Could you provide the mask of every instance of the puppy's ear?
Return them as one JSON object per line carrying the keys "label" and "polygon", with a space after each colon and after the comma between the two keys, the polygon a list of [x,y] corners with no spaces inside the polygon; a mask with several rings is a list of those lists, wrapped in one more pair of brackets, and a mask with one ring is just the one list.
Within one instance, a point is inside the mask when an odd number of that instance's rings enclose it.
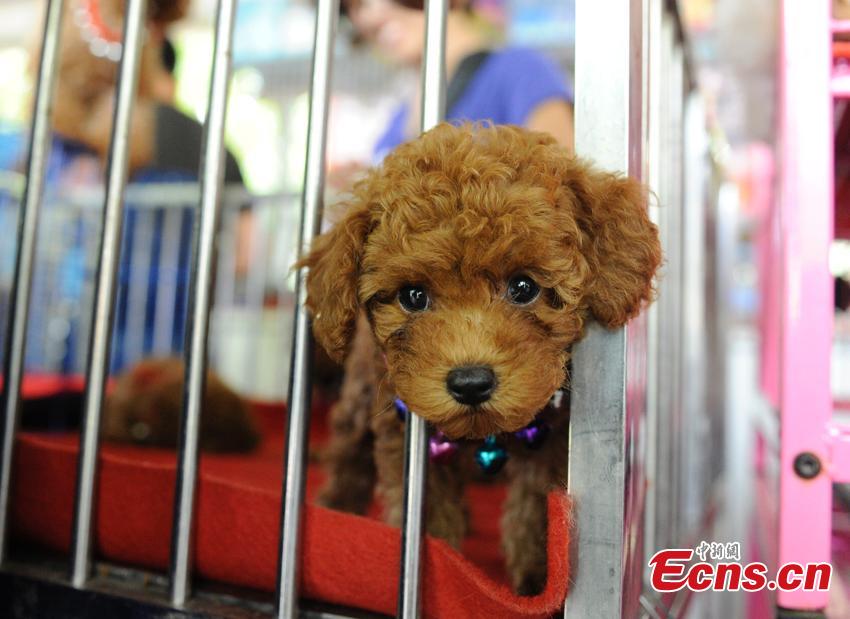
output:
{"label": "puppy's ear", "polygon": [[370,226],[368,206],[364,203],[351,205],[345,217],[330,230],[315,239],[309,254],[299,262],[297,266],[307,267],[307,306],[312,315],[313,333],[318,341],[335,361],[343,361],[353,334],[359,305],[358,296],[358,286],[362,253]]}
{"label": "puppy's ear", "polygon": [[585,291],[585,302],[595,319],[608,328],[615,328],[623,325],[640,311],[644,303],[650,301],[653,295],[653,279],[662,258],[657,228],[649,219],[647,212],[647,192],[644,186],[630,178],[586,169],[574,170],[567,184],[574,193],[578,202],[576,210],[578,223],[582,233],[582,251],[587,259],[590,272]]}

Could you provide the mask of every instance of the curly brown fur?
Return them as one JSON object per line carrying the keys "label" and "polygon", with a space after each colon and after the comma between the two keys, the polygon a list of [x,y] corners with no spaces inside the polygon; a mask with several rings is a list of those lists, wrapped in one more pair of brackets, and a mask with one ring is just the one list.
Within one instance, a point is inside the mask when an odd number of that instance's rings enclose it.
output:
{"label": "curly brown fur", "polygon": [[339,400],[330,411],[331,441],[322,456],[329,474],[328,481],[319,498],[320,503],[360,514],[365,512],[371,501],[371,490],[375,482],[375,466],[372,454],[373,438],[369,425],[369,415],[361,415],[358,411],[369,410],[377,401],[376,394],[379,382],[380,360],[375,357],[379,354],[366,324],[357,333],[352,344],[352,350],[345,363],[345,379]]}
{"label": "curly brown fur", "polygon": [[[175,448],[177,444],[183,400],[184,366],[181,360],[174,358],[154,358],[141,361],[119,377],[113,389],[106,398],[101,436],[106,440],[155,447]],[[222,453],[251,451],[258,445],[260,436],[245,401],[229,388],[214,372],[210,371],[207,376],[200,429],[199,447],[205,451]]]}
{"label": "curly brown fur", "polygon": [[[66,2],[60,42],[59,69],[52,120],[56,132],[91,148],[105,162],[107,157],[111,134],[113,98],[119,64],[92,54],[75,21],[74,14],[78,7],[75,2]],[[147,27],[148,32],[142,49],[137,99],[131,124],[130,151],[130,169],[134,170],[144,167],[153,157],[155,108],[158,101],[155,84],[165,70],[161,58],[161,32],[171,23],[183,17],[188,9],[189,0],[154,0],[149,2]],[[121,0],[99,0],[98,8],[105,24],[116,33],[121,33],[125,2]]]}
{"label": "curly brown fur", "polygon": [[[656,229],[646,216],[644,188],[633,180],[598,170],[559,147],[551,136],[508,126],[442,125],[397,149],[355,187],[344,218],[318,239],[302,264],[308,266],[308,302],[316,338],[333,357],[342,358],[351,350],[347,365],[361,368],[345,380],[358,382],[354,396],[346,383],[334,417],[334,445],[349,443],[349,450],[332,450],[329,488],[338,487],[341,470],[349,479],[361,470],[366,481],[374,475],[361,454],[370,445],[362,429],[370,418],[378,483],[390,523],[400,522],[402,497],[403,425],[389,409],[395,393],[436,428],[453,438],[479,439],[490,434],[502,434],[514,454],[505,472],[511,483],[503,523],[503,544],[514,585],[521,593],[536,593],[545,584],[546,493],[565,482],[567,411],[550,418],[554,433],[541,450],[530,452],[511,442],[508,434],[529,424],[565,382],[570,345],[580,338],[589,319],[614,329],[623,325],[653,297],[652,280],[662,258]],[[429,466],[428,531],[458,545],[464,533],[466,518],[462,488],[474,471],[472,442],[466,444],[452,464]],[[497,385],[488,401],[471,406],[455,400],[446,387],[449,371],[465,365],[490,366]],[[511,304],[506,297],[507,280],[519,273],[533,277],[542,293],[528,305]],[[407,312],[398,301],[399,289],[407,284],[425,287],[432,302],[426,311]],[[324,495],[331,506],[348,507],[369,501],[331,492]],[[362,312],[369,319],[355,327]]]}

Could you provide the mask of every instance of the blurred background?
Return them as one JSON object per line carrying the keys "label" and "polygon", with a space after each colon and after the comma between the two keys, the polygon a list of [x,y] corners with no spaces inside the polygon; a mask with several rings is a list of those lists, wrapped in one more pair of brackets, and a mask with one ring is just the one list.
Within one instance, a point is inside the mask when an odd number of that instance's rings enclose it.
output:
{"label": "blurred background", "polygon": [[[279,352],[288,333],[291,297],[287,272],[293,258],[297,206],[303,177],[310,61],[315,7],[311,0],[243,0],[239,3],[227,131],[227,146],[238,164],[253,216],[248,226],[234,208],[225,210],[212,343],[213,363],[233,382],[257,398],[281,399],[288,362]],[[680,4],[690,40],[692,63],[705,102],[714,151],[731,178],[744,175],[760,148],[771,149],[774,124],[777,15],[774,1],[688,0]],[[154,245],[168,249],[176,243],[170,237],[156,242],[163,234],[186,239],[191,223],[183,214],[191,206],[193,192],[157,191],[155,187],[138,187],[134,201],[152,206],[165,200],[175,207],[164,211],[151,208],[130,215],[130,255],[123,266],[114,369],[120,369],[146,352],[165,354],[181,343],[182,331],[170,329],[175,316],[181,317],[187,255],[152,255]],[[51,315],[35,319],[28,357],[32,369],[79,371],[83,367],[87,326],[78,319],[80,301],[92,293],[86,277],[68,271],[92,268],[97,227],[97,190],[86,176],[51,199],[73,203],[73,209],[49,209],[41,233],[62,242],[39,246],[44,254],[35,284]],[[376,162],[375,147],[401,102],[411,100],[417,87],[418,69],[389,57],[385,47],[364,44],[350,20],[343,18],[336,51],[328,150],[330,192],[345,186],[350,172]],[[475,0],[470,7],[499,45],[536,49],[557,65],[569,84],[572,75],[575,0]],[[43,3],[33,0],[5,0],[0,5],[0,134],[26,133],[33,81],[33,54],[41,24]],[[215,3],[211,0],[193,0],[186,17],[168,26],[167,36],[174,50],[173,106],[201,123],[206,108]],[[754,310],[755,266],[746,260],[735,271],[734,304],[744,312]],[[12,234],[0,239],[0,283],[11,281]],[[12,192],[21,188],[21,175],[5,172],[0,186]],[[0,225],[12,231],[14,212],[0,208]],[[11,157],[8,151],[10,140],[0,141],[0,162]],[[162,273],[148,273],[151,259],[160,259]],[[261,320],[243,320],[261,306]],[[145,285],[144,279],[161,282],[157,292]],[[741,205],[744,221],[750,216],[746,199]],[[74,228],[74,234],[57,235],[57,231]]]}

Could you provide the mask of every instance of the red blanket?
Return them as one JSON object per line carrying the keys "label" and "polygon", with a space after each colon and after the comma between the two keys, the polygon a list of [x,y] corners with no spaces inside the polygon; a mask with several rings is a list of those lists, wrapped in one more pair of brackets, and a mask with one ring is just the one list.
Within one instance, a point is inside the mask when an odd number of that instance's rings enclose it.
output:
{"label": "red blanket", "polygon": [[[201,463],[196,526],[195,571],[206,578],[272,591],[275,587],[283,455],[283,407],[257,407],[266,427],[265,440],[259,451],[249,456],[202,456]],[[568,500],[562,493],[552,494],[549,504],[549,580],[545,591],[536,597],[516,597],[505,582],[498,540],[499,517],[505,489],[498,486],[470,487],[471,531],[461,554],[439,540],[427,539],[424,572],[424,615],[432,617],[548,617],[561,606],[567,588]],[[322,473],[312,465],[309,470],[301,592],[307,597],[394,615],[395,611],[400,543],[400,532],[373,518],[360,517],[321,508],[310,503]],[[99,556],[118,562],[164,570],[168,562],[176,456],[170,451],[106,445],[101,450],[98,504],[96,514],[96,551]],[[14,476],[13,521],[16,534],[60,550],[69,549],[77,454],[77,436],[22,433],[18,438]],[[313,437],[323,434],[321,414],[317,416]]]}

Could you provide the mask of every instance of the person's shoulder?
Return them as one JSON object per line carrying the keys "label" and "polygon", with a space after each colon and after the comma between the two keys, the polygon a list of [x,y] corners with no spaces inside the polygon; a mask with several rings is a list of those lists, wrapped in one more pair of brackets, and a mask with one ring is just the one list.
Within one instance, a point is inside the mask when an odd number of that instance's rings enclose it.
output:
{"label": "person's shoulder", "polygon": [[557,65],[553,60],[540,51],[531,48],[514,46],[507,46],[492,51],[488,60],[488,64],[495,68],[505,69],[520,74],[525,74],[529,71],[534,71],[544,69],[548,71],[557,71]]}
{"label": "person's shoulder", "polygon": [[[157,132],[156,149],[152,167],[158,170],[185,175],[197,176],[202,155],[204,134],[204,125],[198,120],[171,105],[161,104],[157,106]],[[228,148],[225,152],[225,174],[224,179],[226,184],[243,184],[243,178],[237,161]],[[174,176],[182,180],[183,176]]]}
{"label": "person's shoulder", "polygon": [[410,112],[410,107],[406,102],[402,102],[395,109],[390,116],[387,124],[383,132],[377,140],[373,149],[372,163],[376,165],[380,164],[389,152],[405,141],[405,127],[407,124]]}
{"label": "person's shoulder", "polygon": [[527,122],[530,114],[542,103],[552,100],[561,100],[570,104],[573,99],[572,89],[567,72],[554,61],[539,51],[529,48],[508,46],[493,51],[482,69],[481,84],[486,83],[489,90],[489,99],[496,102],[499,107],[498,114],[493,114],[493,119],[497,122],[523,125]]}
{"label": "person's shoulder", "polygon": [[482,71],[487,73],[485,80],[498,84],[500,89],[505,90],[505,96],[516,97],[556,96],[572,100],[572,90],[568,72],[552,59],[540,51],[531,48],[507,46],[492,51]]}

